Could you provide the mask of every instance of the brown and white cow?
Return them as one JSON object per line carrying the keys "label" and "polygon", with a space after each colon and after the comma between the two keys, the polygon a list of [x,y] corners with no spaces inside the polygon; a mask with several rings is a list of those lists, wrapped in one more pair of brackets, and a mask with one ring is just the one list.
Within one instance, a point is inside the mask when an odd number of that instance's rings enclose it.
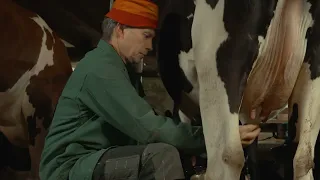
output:
{"label": "brown and white cow", "polygon": [[[179,65],[191,86],[187,88],[185,84],[175,82],[180,88],[188,89],[192,98],[199,103],[206,142],[208,162],[206,178],[216,180],[238,180],[244,161],[244,157],[239,135],[239,119],[246,123],[258,123],[268,117],[271,112],[280,109],[288,103],[290,121],[297,121],[295,141],[299,143],[293,162],[295,180],[309,180],[313,179],[312,173],[315,144],[320,127],[320,120],[316,120],[320,114],[320,21],[320,1],[314,0],[221,0],[195,0],[195,11],[189,16],[180,17],[173,14],[171,18],[179,19],[185,26],[180,26],[172,22],[167,34],[178,32],[170,37],[176,38],[162,46],[163,50],[159,54],[159,62],[172,60],[170,53],[179,58]],[[258,109],[258,116],[253,122],[248,116],[252,109]],[[190,33],[191,41],[187,39],[177,42],[178,36],[182,36]],[[172,96],[176,96],[178,100],[180,95],[178,91],[172,90]],[[164,71],[162,77],[167,76]],[[184,79],[175,79],[180,82]],[[166,55],[164,51],[170,51]],[[171,69],[166,65],[167,70]],[[188,22],[191,17],[192,21]]]}
{"label": "brown and white cow", "polygon": [[[30,172],[27,176],[32,179],[37,179],[39,162],[45,137],[52,118],[53,113],[59,97],[66,82],[72,72],[70,61],[64,45],[59,38],[50,28],[42,18],[36,14],[18,6],[10,0],[1,0],[0,5],[0,25],[1,29],[0,36],[0,133],[0,154],[2,173],[8,168],[15,170],[25,170]],[[0,179],[14,178],[0,175]],[[27,164],[23,167],[19,167],[23,164]]]}

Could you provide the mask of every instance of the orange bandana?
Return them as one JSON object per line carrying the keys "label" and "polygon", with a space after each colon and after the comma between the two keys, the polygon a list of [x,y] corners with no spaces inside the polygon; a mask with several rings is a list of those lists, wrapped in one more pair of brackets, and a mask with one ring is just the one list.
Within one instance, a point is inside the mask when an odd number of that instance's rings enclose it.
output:
{"label": "orange bandana", "polygon": [[158,21],[158,6],[149,0],[116,0],[113,4],[112,8],[106,15],[106,17],[108,17],[120,23],[121,24],[133,27],[142,27],[156,29]]}

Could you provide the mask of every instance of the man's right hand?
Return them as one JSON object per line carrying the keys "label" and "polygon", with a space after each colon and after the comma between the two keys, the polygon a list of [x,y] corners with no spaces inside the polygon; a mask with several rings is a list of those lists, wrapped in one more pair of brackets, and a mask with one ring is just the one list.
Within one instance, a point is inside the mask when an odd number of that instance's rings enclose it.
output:
{"label": "man's right hand", "polygon": [[240,125],[239,128],[240,135],[241,141],[243,146],[246,146],[252,144],[253,142],[258,136],[261,130],[259,126],[260,125],[249,124],[247,125]]}

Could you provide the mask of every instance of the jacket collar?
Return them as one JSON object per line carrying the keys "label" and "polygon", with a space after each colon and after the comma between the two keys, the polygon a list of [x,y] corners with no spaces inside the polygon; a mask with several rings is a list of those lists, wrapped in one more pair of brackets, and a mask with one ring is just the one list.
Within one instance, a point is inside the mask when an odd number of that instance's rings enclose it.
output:
{"label": "jacket collar", "polygon": [[113,65],[122,70],[122,71],[125,75],[128,80],[129,80],[129,77],[128,72],[126,66],[123,61],[119,54],[118,55],[117,51],[113,48],[114,47],[105,41],[101,39],[98,44],[97,47],[101,49],[101,50],[107,54],[108,54],[109,58],[104,59],[108,62],[108,63]]}

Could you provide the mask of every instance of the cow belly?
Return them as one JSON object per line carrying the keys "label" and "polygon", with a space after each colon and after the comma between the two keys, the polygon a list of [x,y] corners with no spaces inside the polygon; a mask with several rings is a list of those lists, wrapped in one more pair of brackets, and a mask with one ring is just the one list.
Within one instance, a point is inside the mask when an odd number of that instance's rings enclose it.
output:
{"label": "cow belly", "polygon": [[313,24],[311,14],[309,14],[310,4],[304,1],[298,0],[279,0],[275,11],[275,15],[271,22],[265,39],[259,36],[260,47],[258,56],[248,79],[243,98],[242,107],[246,114],[249,114],[250,110],[261,107],[266,116],[272,111],[283,107],[287,102],[291,94],[299,72],[301,65],[303,61],[307,43],[306,36],[307,29]]}
{"label": "cow belly", "polygon": [[26,72],[16,83],[13,87],[5,92],[0,92],[0,110],[1,108],[0,117],[0,130],[8,139],[11,143],[17,146],[24,147],[28,147],[28,135],[26,117],[34,113],[34,109],[30,103],[29,104],[29,99],[26,93],[26,88],[29,84],[30,76],[31,78],[30,72]]}

